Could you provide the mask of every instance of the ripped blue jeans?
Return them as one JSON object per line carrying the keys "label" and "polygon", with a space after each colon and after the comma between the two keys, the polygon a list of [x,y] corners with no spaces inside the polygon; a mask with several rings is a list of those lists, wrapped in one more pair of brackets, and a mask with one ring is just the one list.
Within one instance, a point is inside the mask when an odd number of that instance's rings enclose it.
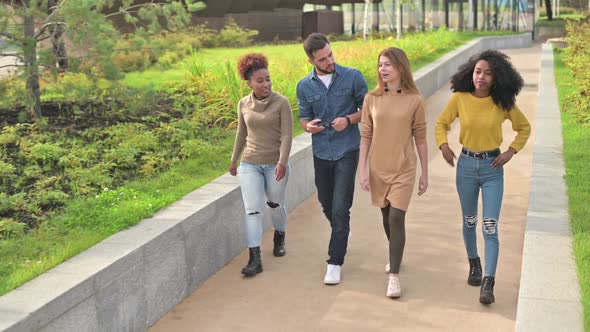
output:
{"label": "ripped blue jeans", "polygon": [[496,157],[489,157],[485,159],[476,159],[461,153],[457,163],[456,185],[461,205],[463,218],[463,237],[467,255],[471,259],[479,257],[478,253],[476,233],[478,220],[478,203],[480,188],[482,195],[482,230],[485,246],[485,261],[484,276],[495,277],[499,251],[498,227],[503,195],[504,183],[503,168],[492,168],[491,164]]}
{"label": "ripped blue jeans", "polygon": [[285,193],[289,175],[289,167],[287,167],[287,172],[284,178],[277,182],[274,176],[276,165],[261,165],[241,162],[237,170],[240,180],[242,196],[246,212],[246,232],[248,248],[261,247],[261,242],[263,230],[263,215],[267,206],[275,230],[283,232],[285,231],[287,219],[287,210],[285,204]]}

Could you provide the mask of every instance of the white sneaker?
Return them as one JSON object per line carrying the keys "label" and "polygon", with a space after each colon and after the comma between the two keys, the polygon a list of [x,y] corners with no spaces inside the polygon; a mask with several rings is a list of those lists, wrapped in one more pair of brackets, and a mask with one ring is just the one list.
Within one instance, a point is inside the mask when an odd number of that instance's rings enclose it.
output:
{"label": "white sneaker", "polygon": [[401,295],[401,288],[399,278],[398,276],[391,274],[389,274],[389,279],[387,291],[387,297],[394,298],[399,298]]}
{"label": "white sneaker", "polygon": [[390,263],[387,263],[385,267],[385,273],[388,274],[390,273]]}
{"label": "white sneaker", "polygon": [[327,267],[327,271],[324,280],[324,284],[331,285],[335,285],[340,283],[341,279],[341,266],[339,265],[328,264]]}

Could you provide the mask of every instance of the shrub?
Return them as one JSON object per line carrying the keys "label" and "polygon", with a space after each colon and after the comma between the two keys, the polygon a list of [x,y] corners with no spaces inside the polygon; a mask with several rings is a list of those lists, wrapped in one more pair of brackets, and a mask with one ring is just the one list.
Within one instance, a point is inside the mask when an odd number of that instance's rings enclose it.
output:
{"label": "shrub", "polygon": [[168,51],[158,58],[157,62],[161,67],[165,69],[169,68],[180,59],[180,55],[176,52]]}
{"label": "shrub", "polygon": [[125,50],[117,53],[112,56],[112,60],[115,65],[123,72],[141,71],[149,67],[153,63],[155,62],[155,57],[149,52],[145,52],[145,49],[133,51]]}
{"label": "shrub", "polygon": [[590,20],[578,23],[570,22],[566,25],[567,34],[566,39],[568,46],[566,50],[566,64],[571,69],[574,78],[579,88],[578,93],[573,95],[567,100],[573,104],[574,112],[577,121],[586,124],[590,123],[590,45],[587,40],[590,40]]}
{"label": "shrub", "polygon": [[26,224],[17,222],[11,219],[0,219],[0,240],[19,237],[25,234]]}
{"label": "shrub", "polygon": [[43,144],[36,144],[31,146],[28,150],[29,158],[36,161],[43,166],[52,166],[57,163],[58,160],[67,153],[67,150],[62,148],[54,144],[47,143]]}
{"label": "shrub", "polygon": [[0,79],[0,94],[3,98],[0,98],[0,107],[5,108],[9,108],[17,104],[21,105],[24,104],[24,99],[26,95],[26,91],[25,82],[16,76],[11,76]]}
{"label": "shrub", "polygon": [[258,30],[251,30],[243,28],[237,24],[233,18],[229,18],[226,22],[225,26],[216,34],[212,40],[208,41],[207,45],[211,45],[213,47],[241,47],[248,46],[252,45],[254,37],[258,35]]}
{"label": "shrub", "polygon": [[14,180],[16,168],[13,165],[0,160],[0,184],[0,188],[8,184]]}
{"label": "shrub", "polygon": [[83,73],[66,73],[60,76],[59,76],[50,84],[45,85],[42,90],[44,101],[51,100],[84,100],[90,98],[97,88],[96,81],[92,79],[87,75]]}

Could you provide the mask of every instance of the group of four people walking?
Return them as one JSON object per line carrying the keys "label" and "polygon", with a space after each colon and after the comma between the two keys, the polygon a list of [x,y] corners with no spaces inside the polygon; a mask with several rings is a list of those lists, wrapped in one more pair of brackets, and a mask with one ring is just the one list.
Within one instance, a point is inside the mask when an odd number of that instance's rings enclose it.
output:
{"label": "group of four people walking", "polygon": [[[357,170],[361,189],[370,192],[372,204],[380,208],[384,230],[389,243],[387,296],[393,298],[401,297],[399,272],[405,245],[405,217],[414,189],[418,158],[421,164],[417,195],[422,195],[428,189],[428,162],[425,105],[412,76],[409,60],[402,49],[393,47],[385,49],[377,57],[377,86],[369,92],[364,77],[357,69],[337,65],[329,41],[323,34],[313,33],[304,40],[303,46],[313,70],[297,84],[297,95],[300,124],[304,131],[311,134],[315,177],[318,199],[331,227],[325,284],[340,284],[350,231],[350,210],[352,206]],[[530,134],[530,125],[514,101],[524,82],[504,53],[488,49],[470,58],[451,79],[452,97],[440,115],[435,126],[435,139],[448,165],[454,166],[456,156],[448,145],[447,134],[455,119],[460,118],[460,141],[463,147],[457,162],[456,186],[462,210],[463,236],[469,264],[468,285],[481,286],[479,301],[484,304],[494,303],[493,292],[498,255],[498,225],[503,194],[503,165],[522,149]],[[267,58],[262,54],[250,53],[239,59],[238,72],[253,91],[238,103],[238,127],[229,171],[231,175],[239,175],[246,216],[246,232],[250,258],[242,273],[246,276],[253,276],[263,271],[260,249],[262,234],[263,211],[268,207],[274,228],[274,256],[284,256],[287,213],[285,205],[285,194],[289,173],[288,159],[292,140],[293,118],[288,99],[273,90]],[[478,219],[478,198],[481,190],[483,207],[482,230],[485,243],[485,275],[483,275],[476,243],[476,227]],[[508,118],[517,136],[506,151],[501,152],[502,124]]]}

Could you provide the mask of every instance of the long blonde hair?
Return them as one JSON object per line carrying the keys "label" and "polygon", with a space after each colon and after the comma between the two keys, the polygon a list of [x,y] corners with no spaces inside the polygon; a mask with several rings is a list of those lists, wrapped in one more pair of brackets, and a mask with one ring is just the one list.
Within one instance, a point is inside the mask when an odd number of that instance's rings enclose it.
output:
{"label": "long blonde hair", "polygon": [[[401,87],[403,91],[413,94],[420,94],[412,75],[409,59],[403,50],[396,47],[391,47],[381,51],[377,59],[378,64],[381,56],[387,57],[396,68],[400,71],[401,81]],[[379,73],[379,69],[377,64],[377,73],[378,81],[377,85],[370,93],[371,95],[380,96],[384,95],[385,83]]]}

